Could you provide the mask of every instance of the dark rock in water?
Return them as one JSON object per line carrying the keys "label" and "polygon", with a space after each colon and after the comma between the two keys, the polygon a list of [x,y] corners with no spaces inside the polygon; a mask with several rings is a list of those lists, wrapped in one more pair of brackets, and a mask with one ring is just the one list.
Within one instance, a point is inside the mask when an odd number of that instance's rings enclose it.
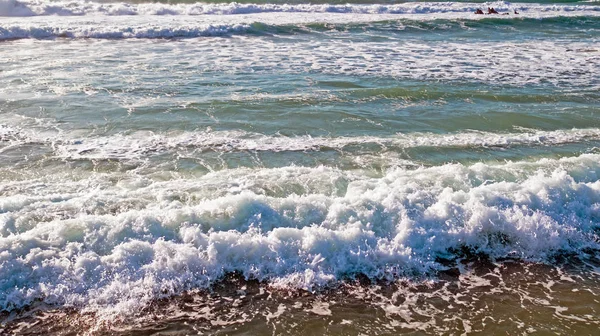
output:
{"label": "dark rock in water", "polygon": [[358,282],[361,286],[367,286],[371,285],[372,282],[371,281],[364,273],[358,273],[355,277]]}
{"label": "dark rock in water", "polygon": [[458,279],[460,275],[460,271],[458,268],[454,267],[455,268],[451,268],[444,270],[438,272],[438,276],[441,280],[454,281]]}

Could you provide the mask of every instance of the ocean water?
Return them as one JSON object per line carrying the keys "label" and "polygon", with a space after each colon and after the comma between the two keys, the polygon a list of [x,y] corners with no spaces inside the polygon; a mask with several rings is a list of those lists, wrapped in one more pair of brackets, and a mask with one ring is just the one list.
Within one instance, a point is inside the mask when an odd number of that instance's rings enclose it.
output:
{"label": "ocean water", "polygon": [[[596,1],[484,2],[306,1],[208,1],[86,1],[0,0],[0,334],[140,334],[291,334],[295,335],[564,334],[595,335],[600,327],[600,5]],[[495,7],[501,15],[474,15],[476,8]]]}

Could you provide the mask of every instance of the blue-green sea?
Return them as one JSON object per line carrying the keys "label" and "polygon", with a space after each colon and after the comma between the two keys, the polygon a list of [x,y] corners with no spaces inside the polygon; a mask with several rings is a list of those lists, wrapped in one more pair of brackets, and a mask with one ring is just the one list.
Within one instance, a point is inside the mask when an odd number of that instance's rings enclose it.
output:
{"label": "blue-green sea", "polygon": [[600,1],[455,2],[341,1],[158,1],[0,0],[0,335],[444,335],[475,334],[596,335],[600,325]]}

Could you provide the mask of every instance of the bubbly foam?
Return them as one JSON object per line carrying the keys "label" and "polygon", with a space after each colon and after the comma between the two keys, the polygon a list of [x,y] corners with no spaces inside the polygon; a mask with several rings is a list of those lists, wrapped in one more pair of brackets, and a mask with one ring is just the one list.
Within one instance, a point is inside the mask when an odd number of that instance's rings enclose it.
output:
{"label": "bubbly foam", "polygon": [[239,271],[247,277],[270,281],[276,286],[310,289],[359,273],[375,278],[421,275],[440,268],[438,257],[451,258],[464,247],[495,257],[516,257],[528,260],[545,260],[561,252],[580,253],[586,249],[600,249],[597,221],[600,216],[600,155],[588,154],[570,158],[490,165],[481,163],[470,166],[455,164],[409,170],[392,169],[379,179],[330,168],[233,169],[215,172],[199,178],[157,181],[134,174],[51,175],[0,184],[4,196],[0,201],[0,307],[7,310],[22,307],[35,300],[113,315],[136,311],[154,299],[208,286],[227,272]]}
{"label": "bubbly foam", "polygon": [[164,134],[148,132],[137,132],[130,134],[117,134],[107,137],[72,138],[75,134],[34,132],[6,125],[0,124],[0,140],[11,146],[16,146],[31,143],[44,143],[51,146],[57,157],[72,159],[142,159],[155,155],[176,151],[201,152],[211,151],[218,152],[229,152],[248,151],[252,152],[321,151],[332,150],[343,151],[352,146],[364,145],[368,146],[377,145],[381,150],[426,147],[486,148],[494,147],[529,146],[547,146],[600,140],[600,129],[594,128],[547,131],[524,129],[520,132],[510,133],[497,133],[478,131],[467,131],[453,134],[415,133],[398,134],[388,137],[363,136],[351,137],[326,137],[270,135],[240,131],[214,131],[210,130]]}
{"label": "bubbly foam", "polygon": [[493,6],[500,11],[510,13],[516,9],[520,11],[519,15],[498,15],[496,19],[526,18],[593,17],[600,15],[600,6],[591,6],[516,4],[498,2],[485,4],[445,3],[410,3],[394,5],[374,5],[244,4],[171,4],[149,3],[138,4],[116,3],[100,3],[83,1],[69,2],[51,2],[36,0],[21,2],[13,0],[0,0],[0,15],[9,18],[0,23],[0,40],[27,38],[108,38],[112,39],[131,38],[177,38],[256,33],[266,33],[255,26],[277,27],[292,25],[301,28],[306,24],[315,23],[341,24],[375,22],[403,19],[407,20],[428,21],[441,19],[454,20],[483,20],[491,17],[472,13],[477,9],[486,5]]}
{"label": "bubbly foam", "polygon": [[[598,283],[597,267],[581,265],[579,259],[569,259],[579,265],[574,269],[568,265],[554,266],[508,261],[494,263],[487,261],[457,263],[461,274],[451,271],[442,281],[413,281],[404,279],[381,286],[369,284],[364,278],[361,284],[350,280],[330,290],[313,293],[287,289],[282,291],[267,284],[254,281],[245,281],[235,274],[229,276],[209,291],[194,291],[171,299],[154,302],[142,316],[112,320],[108,323],[98,323],[93,314],[59,311],[45,313],[41,308],[28,311],[34,317],[9,321],[4,332],[19,334],[43,332],[50,326],[55,331],[108,333],[113,330],[123,333],[140,329],[151,330],[155,327],[186,333],[215,333],[233,329],[239,332],[257,333],[257,324],[265,334],[284,329],[288,335],[302,335],[306,333],[306,323],[310,323],[312,330],[332,330],[354,332],[359,331],[370,334],[382,334],[394,331],[418,330],[430,334],[441,334],[458,331],[486,333],[502,330],[506,332],[536,332],[531,322],[532,316],[546,327],[558,331],[574,331],[578,333],[593,334],[600,324],[595,313]],[[495,324],[488,323],[493,317]]]}
{"label": "bubbly foam", "polygon": [[181,38],[229,35],[248,31],[250,26],[247,24],[209,24],[211,23],[192,26],[168,26],[158,27],[154,25],[149,25],[134,27],[127,26],[123,27],[107,26],[109,27],[92,26],[88,25],[84,26],[55,25],[51,26],[45,24],[39,25],[33,25],[29,24],[0,27],[0,40],[30,38],[42,39],[45,38],[88,38],[111,39],[136,38]]}
{"label": "bubbly foam", "polygon": [[[437,28],[459,19],[496,21],[471,15],[474,4],[324,5],[127,4],[47,1],[0,1],[1,20],[0,39],[37,37],[50,40],[2,42],[0,92],[2,121],[0,135],[0,311],[14,311],[36,302],[98,313],[105,318],[134,314],[158,299],[213,285],[230,271],[265,281],[274,288],[314,290],[361,274],[371,279],[417,278],[445,268],[443,260],[459,258],[467,251],[497,258],[549,261],[563,253],[581,255],[600,250],[600,154],[577,154],[573,157],[500,163],[444,164],[440,166],[396,165],[375,174],[362,166],[349,171],[316,165],[267,168],[253,162],[253,167],[201,172],[162,168],[174,156],[201,158],[205,153],[274,152],[349,152],[364,161],[377,154],[388,160],[403,149],[421,147],[469,149],[548,146],[576,143],[586,145],[600,140],[593,108],[597,101],[599,46],[595,34],[569,32],[556,39],[463,40],[461,36],[435,40],[399,38],[393,34],[420,21],[442,19]],[[387,81],[391,78],[433,81],[465,81],[469,84],[532,85],[534,94],[553,85],[545,94],[576,92],[577,98],[551,101],[548,109],[573,108],[573,116],[542,124],[549,130],[515,129],[509,132],[402,133],[393,135],[337,136],[288,136],[268,131],[214,130],[145,132],[139,129],[189,129],[185,119],[209,105],[264,102],[299,102],[308,96],[297,92],[306,89],[320,102],[362,103],[362,97],[392,104],[435,99],[442,96],[383,91],[367,92],[371,79]],[[597,16],[596,6],[530,5],[493,4],[499,10],[519,8],[522,17]],[[365,91],[340,89],[324,100],[328,85],[313,85],[313,78],[342,80],[364,76]],[[244,34],[260,31],[265,35],[161,41],[116,41],[52,38],[149,38]],[[307,78],[272,94],[236,89],[241,86],[271,90],[262,80]],[[386,314],[411,318],[410,308],[419,307],[414,296],[402,307],[383,300]],[[319,301],[306,307],[311,314],[335,315],[334,306]],[[465,276],[460,280],[475,288],[490,286],[491,280]],[[518,110],[546,104],[522,95]],[[454,100],[480,99],[470,91]],[[288,24],[288,35],[270,36]],[[270,312],[270,320],[286,313],[278,309]],[[391,25],[392,34],[377,32],[384,25]],[[568,129],[551,129],[565,119]],[[415,328],[427,329],[429,321],[419,321]],[[536,111],[515,112],[521,116],[533,116]],[[588,128],[570,128],[573,120]],[[394,118],[405,118],[400,106]],[[296,29],[309,33],[291,37]],[[357,26],[361,32],[343,35]],[[217,83],[209,90],[195,89]],[[153,169],[139,168],[142,161]],[[179,117],[179,124],[165,125]],[[95,165],[105,161],[115,166]]]}
{"label": "bubbly foam", "polygon": [[[57,43],[52,45],[26,45],[30,53],[43,54],[50,48],[60,57],[41,63],[21,57],[13,58],[8,55],[5,59],[5,76],[0,81],[17,79],[26,71],[34,80],[21,85],[8,82],[0,91],[8,100],[20,97],[13,92],[21,87],[27,91],[19,92],[22,98],[32,91],[41,92],[53,91],[58,95],[80,92],[87,95],[106,92],[104,87],[115,77],[99,74],[86,65],[93,61],[95,65],[115,67],[124,74],[133,69],[142,70],[151,62],[160,61],[182,85],[193,81],[189,74],[203,76],[207,72],[227,74],[248,72],[270,74],[276,69],[279,73],[290,74],[320,73],[328,75],[358,76],[440,81],[467,81],[488,83],[492,85],[553,85],[567,91],[575,86],[597,92],[600,87],[600,43],[592,39],[588,41],[542,40],[471,41],[467,42],[388,39],[381,41],[357,41],[351,44],[342,39],[325,37],[316,39],[299,38],[292,43],[280,43],[267,38],[236,37],[234,45],[227,39],[211,38],[180,41],[177,45],[168,46],[169,52],[156,52],[155,45],[148,41],[128,41],[126,46],[117,47],[107,41],[93,41],[99,43],[106,42],[101,49],[109,57],[118,57],[119,50],[145,50],[140,56],[127,58],[127,62],[105,64],[99,59],[70,53],[67,45]],[[211,35],[227,34],[228,29],[254,29],[252,24],[242,21],[236,23],[214,19],[212,23],[166,20],[163,16],[150,23],[145,20],[138,25],[126,18],[119,17],[109,25],[98,26],[94,23],[74,22],[62,19],[42,28],[34,28],[35,23],[27,22],[25,27],[17,26],[4,36],[51,35],[55,33],[86,36],[169,36],[184,35],[190,32]],[[72,85],[46,77],[56,62],[80,66],[81,77],[71,79],[79,85]],[[122,101],[125,109],[139,104],[156,103],[153,96],[132,96],[133,92],[112,92],[113,98],[108,104]],[[134,90],[145,84],[140,77],[117,75]],[[161,97],[177,104],[186,104],[185,98]],[[88,41],[71,41],[83,47]],[[189,66],[177,65],[184,58]],[[100,86],[88,79],[101,79]],[[335,17],[321,19],[335,23]],[[287,17],[292,21],[298,22],[298,17]],[[19,48],[7,46],[7,50],[15,50]],[[178,87],[169,87],[177,94]],[[149,92],[152,87],[141,87]],[[316,20],[320,18],[310,17],[306,20]],[[243,94],[240,98],[253,98]],[[166,74],[158,71],[156,76]]]}
{"label": "bubbly foam", "polygon": [[598,11],[600,7],[596,6],[566,5],[544,5],[503,2],[477,3],[424,2],[382,5],[367,5],[347,4],[343,5],[329,4],[253,4],[229,3],[213,4],[203,3],[181,4],[143,3],[138,4],[122,3],[105,3],[82,1],[54,1],[50,3],[42,0],[1,0],[0,5],[0,16],[30,16],[49,15],[70,16],[93,15],[107,15],[111,16],[130,15],[235,15],[243,14],[292,12],[297,13],[340,13],[363,14],[424,14],[447,13],[471,13],[479,8],[492,6],[500,11],[510,11],[517,9],[522,12],[550,12],[563,13],[593,11]]}

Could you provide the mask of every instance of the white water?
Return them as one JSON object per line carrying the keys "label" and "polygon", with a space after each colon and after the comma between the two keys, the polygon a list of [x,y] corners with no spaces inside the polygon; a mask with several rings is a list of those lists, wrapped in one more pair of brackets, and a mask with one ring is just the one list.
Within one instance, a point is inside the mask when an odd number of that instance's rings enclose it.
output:
{"label": "white water", "polygon": [[[507,19],[573,17],[594,17],[600,15],[600,6],[516,4],[505,2],[495,2],[480,4],[458,3],[410,3],[394,5],[318,5],[302,4],[298,5],[252,4],[167,4],[147,3],[143,4],[103,3],[81,1],[59,2],[0,0],[0,17],[4,17],[0,22],[0,40],[28,38],[108,38],[112,39],[129,38],[176,38],[255,33],[250,25],[258,23],[270,26],[285,26],[293,25],[301,27],[313,23],[343,24],[403,20],[431,21],[440,19],[455,20],[480,20],[488,18]],[[490,16],[473,14],[475,9],[492,6],[506,15]],[[511,14],[518,9],[519,15]]]}
{"label": "white water", "polygon": [[[239,271],[277,286],[312,290],[362,272],[372,279],[424,276],[442,268],[437,258],[454,258],[462,247],[494,257],[549,262],[562,253],[582,255],[599,248],[600,196],[600,157],[595,147],[600,139],[597,116],[600,70],[600,46],[596,26],[597,6],[490,3],[501,11],[518,8],[521,18],[579,17],[582,27],[563,20],[519,20],[513,15],[495,17],[504,24],[473,28],[468,25],[490,17],[471,14],[474,9],[489,4],[309,5],[225,5],[103,4],[87,2],[0,1],[0,47],[0,310],[12,311],[37,301],[99,313],[104,318],[133,315],[155,299],[214,284],[228,271]],[[201,160],[228,161],[215,170]],[[326,305],[314,305],[313,313],[329,313]],[[203,37],[186,39],[154,40],[173,37]]]}
{"label": "white water", "polygon": [[87,137],[77,137],[77,133],[73,134],[51,130],[28,130],[0,124],[0,141],[5,142],[0,148],[0,152],[27,144],[44,144],[51,149],[56,157],[68,159],[140,159],[176,150],[229,152],[242,151],[267,151],[271,152],[298,151],[343,150],[347,147],[355,145],[377,145],[381,148],[448,147],[478,148],[522,146],[548,146],[600,140],[600,128],[546,131],[525,129],[521,132],[509,133],[496,133],[477,131],[469,131],[451,134],[416,133],[398,134],[392,137],[359,136],[355,137],[321,137],[301,136],[291,137],[280,135],[271,136],[241,131],[212,131],[178,132],[167,134],[148,132],[138,132],[131,134],[116,134],[111,136]]}
{"label": "white water", "polygon": [[[600,155],[588,154],[566,159],[488,165],[481,163],[470,166],[455,164],[413,170],[393,169],[380,178],[369,178],[358,172],[352,173],[330,168],[297,168],[224,170],[193,179],[175,179],[162,182],[127,173],[82,175],[56,174],[3,182],[0,187],[4,196],[0,201],[0,272],[0,309],[22,307],[36,299],[108,314],[126,314],[154,299],[192,288],[205,287],[228,271],[240,270],[248,277],[271,280],[275,284],[309,289],[361,272],[373,278],[426,273],[439,267],[435,257],[446,256],[450,249],[466,246],[493,256],[512,256],[530,260],[543,260],[557,252],[581,253],[583,248],[600,248],[594,234],[600,215]],[[279,197],[266,196],[277,189]]]}
{"label": "white water", "polygon": [[118,3],[104,3],[84,1],[54,1],[50,2],[42,0],[0,0],[0,16],[23,16],[56,15],[62,16],[101,15],[205,15],[210,14],[227,15],[261,13],[269,12],[324,13],[381,14],[423,14],[446,13],[471,13],[480,8],[493,7],[499,11],[509,11],[518,10],[525,13],[532,12],[536,13],[545,12],[561,13],[599,11],[600,7],[595,6],[513,3],[499,1],[495,2],[481,3],[424,2],[383,5],[370,5],[348,4],[343,5],[325,4],[241,4],[237,3],[215,4],[202,3],[180,4],[144,3],[140,4]]}
{"label": "white water", "polygon": [[[115,86],[113,73],[98,73],[94,67],[110,67],[117,71],[117,78],[122,78],[120,85],[130,85],[132,89],[148,86],[149,92],[160,76],[171,75],[178,86],[169,88],[176,91],[211,72],[233,74],[246,72],[272,74],[276,71],[285,74],[316,72],[333,75],[356,76],[378,76],[402,79],[451,81],[473,81],[499,85],[554,85],[568,91],[575,85],[596,92],[600,87],[600,40],[585,43],[559,40],[551,41],[447,42],[396,38],[382,42],[357,42],[349,44],[342,39],[298,40],[293,43],[257,42],[255,38],[238,37],[233,45],[228,39],[200,39],[165,45],[166,49],[139,54],[130,50],[122,56],[123,50],[109,41],[80,42],[80,48],[97,47],[101,55],[75,55],[68,44],[37,44],[27,41],[19,41],[5,47],[18,52],[0,60],[4,71],[1,79],[9,82],[0,89],[0,98],[11,101],[35,91],[43,98],[47,92],[60,96],[68,94],[80,94],[84,97],[109,94],[113,97],[109,104],[117,104],[128,109],[166,102],[181,105],[190,104],[190,98],[160,96],[148,92],[146,96],[131,97],[111,90]],[[42,52],[47,49],[62,56],[41,64],[27,55],[32,52]],[[125,27],[107,26],[108,31],[120,31],[116,34],[138,34],[137,28],[130,28],[131,22],[120,16],[119,21]],[[178,33],[178,29],[160,28],[160,21],[153,21],[159,28],[140,28],[145,33],[164,35]],[[231,92],[231,100],[268,100],[270,96],[252,95]],[[318,99],[327,99],[327,91],[316,92],[308,86],[303,95],[295,92],[297,100],[313,98],[305,94],[316,94]],[[131,41],[133,48],[152,48],[151,41]],[[77,77],[72,72],[56,70],[56,66],[79,67]],[[79,27],[84,34],[105,34],[94,29]],[[104,59],[127,57],[127,62],[105,62]],[[212,96],[194,97],[194,101],[209,102]],[[149,65],[156,61],[163,66],[149,71]],[[32,76],[25,82],[18,82],[21,74]],[[56,80],[57,71],[70,81]],[[61,25],[69,26],[68,21],[56,20]],[[188,66],[177,68],[183,59]],[[135,71],[142,71],[146,77],[140,77]],[[21,48],[35,48],[24,53]],[[583,90],[577,89],[572,94],[580,94]],[[26,35],[37,30],[24,30]],[[186,24],[178,20],[176,25]],[[171,82],[161,84],[169,87]]]}

